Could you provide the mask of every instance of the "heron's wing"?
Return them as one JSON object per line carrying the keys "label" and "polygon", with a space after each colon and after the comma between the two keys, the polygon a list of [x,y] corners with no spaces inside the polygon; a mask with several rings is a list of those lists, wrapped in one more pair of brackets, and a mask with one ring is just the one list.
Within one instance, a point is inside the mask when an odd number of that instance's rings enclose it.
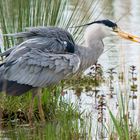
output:
{"label": "heron's wing", "polygon": [[18,46],[14,47],[10,53],[7,58],[10,62],[11,61],[18,59],[18,58],[32,50],[36,49],[38,50],[42,50],[43,52],[50,53],[63,54],[70,53],[74,53],[74,47],[76,47],[72,44],[67,43],[69,42],[62,41],[58,39],[52,38],[49,39],[45,38],[38,38],[34,39],[30,39],[25,41]]}
{"label": "heron's wing", "polygon": [[72,36],[69,32],[64,29],[56,27],[28,27],[25,32],[21,32],[12,34],[5,34],[5,36],[12,36],[18,38],[30,39],[33,38],[41,37],[54,38],[58,38],[71,40],[71,41],[74,45],[74,42]]}
{"label": "heron's wing", "polygon": [[75,49],[75,44],[71,35],[69,32],[63,29],[55,27],[30,27],[26,32],[22,32],[13,34],[10,34],[10,36],[14,36],[18,38],[24,38],[25,40],[19,46],[15,47],[15,49],[20,48],[24,46],[25,48],[25,46],[29,48],[43,48],[47,49],[52,52],[59,53],[63,53],[67,52],[74,53]]}
{"label": "heron's wing", "polygon": [[[76,47],[73,40],[71,36],[67,31],[57,28],[35,28],[31,29],[34,30],[31,32],[19,33],[19,35],[24,36],[24,34],[29,37],[26,38],[28,39],[22,42],[22,43],[17,46],[16,46],[2,54],[0,54],[2,56],[11,54],[10,58],[11,60],[11,57],[15,59],[18,57],[24,54],[32,49],[37,48],[35,49],[40,49],[44,51],[47,51],[51,53],[74,53],[76,49]],[[44,29],[46,30],[43,30]]]}
{"label": "heron's wing", "polygon": [[31,51],[22,56],[15,60],[7,62],[5,62],[4,67],[5,65],[4,78],[5,79],[11,81],[15,81],[20,84],[24,84],[29,85],[35,87],[45,87],[49,85],[57,83],[61,80],[65,78],[67,76],[74,73],[78,70],[80,64],[80,60],[78,56],[75,54],[60,54],[46,53],[40,50],[41,51],[39,51],[35,49]]}

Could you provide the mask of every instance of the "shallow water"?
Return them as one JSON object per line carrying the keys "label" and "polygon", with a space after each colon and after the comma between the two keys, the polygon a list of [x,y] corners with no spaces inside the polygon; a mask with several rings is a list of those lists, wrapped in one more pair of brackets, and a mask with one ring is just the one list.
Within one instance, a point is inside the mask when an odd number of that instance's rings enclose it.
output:
{"label": "shallow water", "polygon": [[[125,96],[129,96],[128,94],[132,95],[132,91],[130,91],[131,80],[131,74],[129,73],[130,69],[131,64],[132,65],[136,66],[136,70],[135,72],[136,77],[140,77],[140,44],[131,42],[126,40],[123,40],[118,37],[109,37],[105,39],[104,38],[105,50],[103,54],[99,59],[98,63],[100,63],[103,67],[104,74],[106,78],[108,77],[107,70],[110,68],[114,68],[114,71],[118,73],[114,75],[114,79],[115,78],[113,82],[114,89],[113,94],[114,92],[113,98],[109,98],[108,93],[110,93],[109,88],[109,84],[107,84],[107,78],[106,80],[106,84],[102,84],[99,88],[100,92],[99,91],[98,95],[105,95],[104,100],[104,101],[108,107],[112,110],[114,114],[118,114],[118,108],[117,106],[119,98],[120,91],[122,91],[125,98]],[[140,36],[140,10],[139,12],[140,6],[140,1],[138,0],[130,1],[132,0],[124,0],[122,3],[122,0],[113,0],[115,1],[108,0],[108,2],[103,2],[99,3],[98,8],[99,9],[97,13],[98,13],[100,12],[100,8],[104,8],[104,4],[106,7],[102,14],[100,15],[98,19],[105,19],[107,18],[117,22],[118,26],[125,31],[132,33],[136,35]],[[99,123],[98,118],[99,118],[98,113],[99,112],[97,108],[99,99],[95,98],[95,92],[92,91],[89,93],[82,92],[80,97],[78,97],[70,92],[69,90],[69,94],[65,95],[66,98],[71,99],[75,103],[78,99],[79,101],[79,109],[81,110],[85,110],[86,113],[92,114],[92,135],[94,140],[97,135],[98,135],[98,140],[99,139],[103,138],[104,139],[108,137],[105,130],[102,129],[102,123]],[[134,93],[137,95],[137,99],[129,99],[129,103],[128,111],[130,115],[130,117],[132,121],[136,125],[139,121],[139,98],[137,93],[139,93],[139,82],[140,78],[137,79],[139,80],[135,83],[138,84],[138,91]],[[112,123],[111,122],[106,106],[103,107],[107,110],[103,110],[103,116],[105,125],[107,126]],[[126,83],[120,83],[117,75],[121,72],[124,72],[125,82]],[[97,133],[98,130],[98,134]]]}

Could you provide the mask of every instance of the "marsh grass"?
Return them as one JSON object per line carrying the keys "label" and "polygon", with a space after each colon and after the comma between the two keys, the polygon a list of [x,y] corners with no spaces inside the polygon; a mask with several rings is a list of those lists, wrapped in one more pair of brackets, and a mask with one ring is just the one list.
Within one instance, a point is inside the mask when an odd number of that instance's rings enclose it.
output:
{"label": "marsh grass", "polygon": [[[138,125],[137,126],[138,121],[136,116],[138,114],[133,112],[136,111],[136,106],[138,100],[137,99],[138,94],[137,93],[137,88],[136,88],[131,88],[134,85],[137,87],[137,78],[136,67],[134,66],[130,66],[129,71],[129,75],[126,75],[123,71],[123,74],[121,71],[121,77],[120,75],[113,71],[112,71],[111,75],[112,79],[111,81],[113,81],[115,76],[113,75],[116,75],[119,79],[120,80],[116,81],[120,83],[116,94],[114,95],[117,99],[117,103],[116,110],[113,109],[110,104],[107,105],[108,113],[109,111],[109,116],[111,120],[110,125],[107,127],[108,131],[108,135],[110,140],[118,140],[116,139],[123,140],[139,140],[140,138],[140,129]],[[130,85],[130,89],[128,89],[128,88]],[[114,93],[114,89],[115,89],[114,87],[113,91]],[[131,102],[131,106],[130,108],[130,104]],[[128,85],[125,84],[129,83],[128,84]],[[116,111],[118,112],[116,113],[115,111]],[[114,98],[113,95],[112,97]],[[115,74],[112,74],[113,73]]]}
{"label": "marsh grass", "polygon": [[[67,117],[72,116],[75,114],[74,117],[77,113],[77,117],[80,117],[76,107],[72,103],[68,102],[70,103],[65,102],[65,101],[61,95],[61,87],[60,86],[54,87],[53,88],[43,89],[42,95],[43,93],[42,100],[42,104],[45,114],[46,121],[55,121],[65,118],[70,119]],[[26,123],[28,122],[28,118],[27,116],[29,108],[29,105],[31,100],[31,96],[30,92],[24,96],[20,96],[15,99],[14,97],[10,96],[6,96],[3,94],[1,94],[1,100],[2,98],[0,105],[3,117],[2,116],[4,122],[13,122],[13,121],[18,124]],[[40,119],[38,113],[38,102],[37,98],[35,98],[34,107],[34,119],[35,121],[39,121]],[[63,116],[64,114],[68,116]],[[66,114],[64,113],[67,112]]]}
{"label": "marsh grass", "polygon": [[109,111],[110,117],[113,123],[113,127],[114,129],[109,136],[110,136],[110,140],[118,139],[121,140],[139,140],[140,138],[140,131],[138,127],[137,128],[135,124],[134,126],[134,122],[130,119],[133,119],[129,117],[129,113],[125,106],[125,101],[124,103],[123,98],[121,94],[121,103],[119,104],[119,108],[122,108],[119,111],[119,113],[116,117],[110,109],[108,109]]}
{"label": "marsh grass", "polygon": [[[62,139],[67,140],[71,139],[71,140],[86,139],[88,135],[86,125],[82,117],[82,113],[78,111],[78,105],[65,100],[62,95],[60,97],[61,92],[60,88],[61,89],[58,85],[56,88],[50,89],[44,89],[45,94],[43,94],[44,96],[42,97],[44,113],[45,113],[46,123],[42,124],[38,123],[39,119],[39,117],[37,107],[37,100],[35,101],[34,108],[34,127],[30,128],[27,122],[28,122],[27,114],[30,100],[30,94],[27,94],[26,97],[22,97],[18,98],[16,104],[12,105],[13,100],[12,102],[12,97],[7,98],[1,106],[2,107],[3,105],[3,114],[2,127],[1,127],[3,131],[1,135],[2,138],[9,138],[14,140],[17,139],[42,139],[57,140]],[[25,98],[29,100],[29,103],[25,102],[22,107],[20,105],[19,107],[19,102],[23,101],[23,98],[25,101]],[[51,94],[50,92],[51,89]]]}
{"label": "marsh grass", "polygon": [[[48,125],[42,126],[37,126],[36,124],[36,128],[34,128],[30,129],[25,127],[21,127],[17,129],[13,129],[15,130],[10,132],[6,136],[6,137],[10,136],[9,137],[14,140],[17,139],[17,138],[22,140],[26,139],[30,139],[41,140],[39,139],[46,140],[46,139],[53,140],[58,140],[62,139],[67,140],[73,140],[86,139],[87,136],[85,132],[82,135],[81,131],[80,133],[78,127],[73,126],[73,122],[69,122],[69,124],[69,126],[66,125],[66,123],[68,123],[66,120],[63,120],[63,123],[62,121],[56,124],[57,123],[52,123],[50,122],[46,124]],[[81,129],[83,129],[82,126]]]}

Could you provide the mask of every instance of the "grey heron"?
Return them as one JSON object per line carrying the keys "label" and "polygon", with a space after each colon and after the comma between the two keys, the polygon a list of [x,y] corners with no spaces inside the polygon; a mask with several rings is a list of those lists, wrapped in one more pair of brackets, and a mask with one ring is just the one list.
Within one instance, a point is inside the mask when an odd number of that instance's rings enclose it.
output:
{"label": "grey heron", "polygon": [[[6,51],[0,55],[2,56],[6,56],[4,61],[0,65],[0,91],[2,91],[9,95],[17,96],[23,94],[32,89],[34,94],[33,93],[33,98],[37,93],[41,92],[40,88],[47,87],[51,85],[59,83],[62,80],[78,73],[85,70],[96,63],[99,57],[103,52],[104,48],[103,39],[106,37],[113,35],[118,35],[123,38],[136,42],[140,42],[140,38],[136,36],[123,32],[118,26],[117,24],[109,20],[98,20],[81,26],[86,26],[84,37],[85,41],[85,46],[80,46],[75,43],[73,38],[71,34],[67,31],[61,28],[55,27],[34,27],[28,28],[26,32],[22,32],[13,34],[14,37],[18,38],[22,38],[25,40],[18,45]],[[41,107],[41,103],[39,103],[39,111],[43,120],[44,115]]]}

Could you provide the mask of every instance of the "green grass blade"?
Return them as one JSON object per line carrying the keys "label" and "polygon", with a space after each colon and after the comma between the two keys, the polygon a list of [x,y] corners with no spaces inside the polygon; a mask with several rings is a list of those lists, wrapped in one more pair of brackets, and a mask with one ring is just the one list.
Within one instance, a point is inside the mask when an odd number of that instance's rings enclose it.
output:
{"label": "green grass blade", "polygon": [[118,122],[115,118],[111,111],[109,109],[109,113],[115,127],[118,134],[121,140],[122,136],[122,131]]}

